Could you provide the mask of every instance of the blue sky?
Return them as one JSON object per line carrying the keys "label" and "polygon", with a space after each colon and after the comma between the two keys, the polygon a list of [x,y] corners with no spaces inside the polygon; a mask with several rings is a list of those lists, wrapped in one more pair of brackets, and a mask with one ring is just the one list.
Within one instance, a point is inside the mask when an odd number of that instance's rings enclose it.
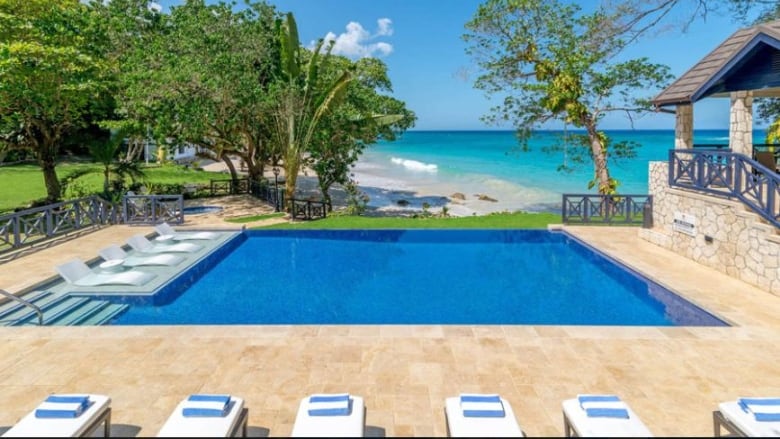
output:
{"label": "blue sky", "polygon": [[[387,64],[394,91],[393,96],[404,101],[419,117],[414,129],[427,130],[513,129],[511,126],[497,127],[485,125],[480,119],[496,103],[472,86],[476,71],[475,63],[466,54],[463,40],[464,25],[472,16],[481,2],[476,0],[270,0],[282,12],[293,12],[298,24],[300,39],[305,44],[330,34],[337,39],[337,49],[346,56],[375,56]],[[705,21],[697,20],[686,33],[673,31],[646,38],[626,53],[627,57],[647,56],[654,62],[668,65],[675,77],[681,75],[740,27],[727,16],[710,13]],[[694,128],[699,129],[728,129],[728,98],[709,98],[694,104]],[[646,115],[634,121],[634,129],[674,129],[674,115],[656,113]],[[605,129],[630,129],[632,124],[625,116],[614,114],[606,117],[601,127]],[[180,4],[181,0],[157,0],[164,6]],[[559,124],[549,128],[561,128]]]}

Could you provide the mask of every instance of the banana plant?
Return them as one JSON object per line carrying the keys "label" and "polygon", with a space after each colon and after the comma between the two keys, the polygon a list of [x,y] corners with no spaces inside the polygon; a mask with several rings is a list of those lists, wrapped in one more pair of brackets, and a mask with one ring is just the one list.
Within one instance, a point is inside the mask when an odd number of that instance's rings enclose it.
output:
{"label": "banana plant", "polygon": [[[277,29],[280,46],[280,75],[283,84],[275,117],[276,121],[275,126],[277,138],[283,152],[283,167],[285,171],[285,194],[288,200],[294,197],[298,174],[306,151],[324,116],[342,103],[349,83],[354,79],[352,73],[348,68],[331,79],[321,77],[321,72],[326,72],[333,45],[331,42],[323,52],[324,41],[320,40],[310,54],[303,53],[298,36],[297,26],[292,14],[288,13],[285,18],[277,21]],[[304,55],[309,55],[307,60],[304,60]]]}

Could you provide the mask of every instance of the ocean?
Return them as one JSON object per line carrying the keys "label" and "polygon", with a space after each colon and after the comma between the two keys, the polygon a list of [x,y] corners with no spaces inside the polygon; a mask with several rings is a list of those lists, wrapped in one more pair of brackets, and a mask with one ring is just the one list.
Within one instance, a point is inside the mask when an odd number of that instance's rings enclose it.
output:
{"label": "ocean", "polygon": [[[561,164],[574,165],[564,151],[553,153],[544,151],[544,146],[555,143],[563,133],[559,131],[540,131],[529,141],[530,151],[521,151],[514,131],[408,131],[393,142],[384,141],[366,148],[354,169],[353,177],[362,191],[370,197],[369,207],[376,210],[391,210],[405,208],[419,208],[426,202],[434,210],[446,205],[453,215],[481,214],[502,211],[543,211],[560,212],[562,193],[596,193],[587,187],[593,175],[590,159],[572,171],[558,171]],[[636,158],[608,163],[612,177],[621,181],[617,191],[622,194],[647,194],[648,161],[667,161],[669,150],[674,148],[674,130],[614,130],[605,132],[615,141],[632,140],[640,144]],[[728,130],[696,130],[693,141],[698,144],[728,144]],[[762,131],[754,134],[757,143],[763,142]],[[480,194],[493,200],[479,200]]]}

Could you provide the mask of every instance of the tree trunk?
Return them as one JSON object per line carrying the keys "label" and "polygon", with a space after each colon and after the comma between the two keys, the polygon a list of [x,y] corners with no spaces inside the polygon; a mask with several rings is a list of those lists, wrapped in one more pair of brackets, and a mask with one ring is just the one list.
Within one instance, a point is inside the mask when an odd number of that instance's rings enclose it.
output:
{"label": "tree trunk", "polygon": [[594,168],[594,176],[598,186],[598,192],[603,195],[612,193],[613,189],[607,165],[607,160],[602,142],[595,125],[589,122],[585,124],[590,142],[592,159]]}
{"label": "tree trunk", "polygon": [[109,193],[110,177],[110,165],[106,165],[104,168],[104,195],[108,195]]}
{"label": "tree trunk", "polygon": [[231,158],[228,155],[224,154],[221,158],[226,165],[231,175],[232,184],[231,185],[231,193],[237,193],[238,185],[238,176],[234,165]]}
{"label": "tree trunk", "polygon": [[52,203],[58,202],[61,197],[61,186],[55,170],[55,161],[53,157],[42,157],[40,160],[40,165],[42,169],[47,193],[47,202]]}

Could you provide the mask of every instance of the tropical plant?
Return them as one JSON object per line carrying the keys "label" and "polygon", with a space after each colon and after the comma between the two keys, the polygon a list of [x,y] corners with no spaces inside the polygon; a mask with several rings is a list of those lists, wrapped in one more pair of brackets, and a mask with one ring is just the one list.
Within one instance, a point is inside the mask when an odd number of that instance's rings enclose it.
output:
{"label": "tropical plant", "polygon": [[342,103],[349,83],[354,79],[351,69],[345,69],[330,78],[320,74],[327,71],[331,56],[332,42],[323,50],[324,40],[319,41],[313,51],[308,51],[301,47],[298,36],[297,26],[292,13],[288,13],[284,19],[277,20],[278,39],[280,46],[280,64],[277,73],[278,81],[275,96],[277,103],[273,112],[275,140],[280,149],[285,173],[285,195],[288,200],[294,198],[298,174],[303,163],[304,154],[315,135],[322,119],[331,111]]}
{"label": "tropical plant", "polygon": [[476,82],[476,87],[490,93],[504,96],[501,105],[494,107],[484,120],[495,125],[509,121],[515,126],[522,146],[527,149],[527,142],[533,131],[550,120],[558,120],[585,130],[580,144],[592,162],[594,176],[588,187],[596,187],[600,194],[616,193],[618,182],[610,176],[608,164],[610,158],[633,157],[635,145],[630,143],[613,143],[599,128],[599,121],[609,112],[619,112],[631,115],[652,109],[649,100],[634,97],[637,91],[657,89],[670,79],[667,67],[650,62],[645,58],[617,62],[615,57],[626,47],[627,41],[612,28],[612,23],[622,22],[621,10],[612,11],[601,8],[590,14],[583,14],[579,5],[551,0],[489,0],[479,6],[472,20],[465,24],[468,32],[463,38],[469,43],[468,53],[476,59],[483,72]]}
{"label": "tropical plant", "polygon": [[[414,113],[407,109],[403,102],[381,93],[392,91],[385,64],[375,58],[363,58],[353,64],[355,79],[348,85],[346,95],[342,104],[333,111],[325,115],[309,146],[308,163],[317,174],[319,187],[325,202],[331,205],[330,188],[335,182],[345,186],[350,177],[350,171],[365,148],[381,139],[392,141],[401,133],[413,125],[415,118]],[[338,57],[332,62],[337,72],[349,65],[350,61],[344,58]]]}

